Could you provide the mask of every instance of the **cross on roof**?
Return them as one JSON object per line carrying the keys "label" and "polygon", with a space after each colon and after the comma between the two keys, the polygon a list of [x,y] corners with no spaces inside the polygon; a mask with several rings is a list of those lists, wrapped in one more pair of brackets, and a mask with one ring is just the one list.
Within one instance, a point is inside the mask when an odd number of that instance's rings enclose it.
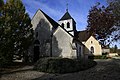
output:
{"label": "cross on roof", "polygon": [[68,11],[68,3],[67,1],[66,8],[67,13]]}

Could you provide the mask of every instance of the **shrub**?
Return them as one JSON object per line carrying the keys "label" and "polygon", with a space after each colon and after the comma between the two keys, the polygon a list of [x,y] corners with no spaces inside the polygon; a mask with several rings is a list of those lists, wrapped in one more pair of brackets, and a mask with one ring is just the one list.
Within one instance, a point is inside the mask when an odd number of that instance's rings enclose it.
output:
{"label": "shrub", "polygon": [[0,58],[0,68],[3,67],[7,67],[13,64],[12,63],[11,61],[8,60],[10,59]]}
{"label": "shrub", "polygon": [[101,55],[99,56],[94,56],[94,59],[108,59],[106,55]]}
{"label": "shrub", "polygon": [[90,67],[91,67],[91,65],[83,61],[73,59],[63,58],[54,58],[50,57],[52,58],[43,58],[37,61],[37,62],[34,66],[34,70],[45,72],[54,73],[66,73],[75,72],[86,69]]}

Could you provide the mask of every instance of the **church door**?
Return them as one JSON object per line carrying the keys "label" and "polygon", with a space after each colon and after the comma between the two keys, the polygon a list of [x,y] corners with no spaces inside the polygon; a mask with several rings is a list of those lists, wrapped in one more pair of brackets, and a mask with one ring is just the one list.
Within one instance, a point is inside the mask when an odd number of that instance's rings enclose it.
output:
{"label": "church door", "polygon": [[39,50],[39,46],[34,46],[34,62],[36,62],[39,58],[39,54],[40,54]]}

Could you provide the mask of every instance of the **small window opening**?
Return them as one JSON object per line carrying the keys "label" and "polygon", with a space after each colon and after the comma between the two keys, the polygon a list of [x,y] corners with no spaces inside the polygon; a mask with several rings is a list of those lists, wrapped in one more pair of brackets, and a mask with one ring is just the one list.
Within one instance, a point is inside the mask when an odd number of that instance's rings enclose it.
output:
{"label": "small window opening", "polygon": [[67,28],[70,28],[70,23],[68,21],[67,26]]}
{"label": "small window opening", "polygon": [[62,23],[62,27],[64,28],[64,23]]}

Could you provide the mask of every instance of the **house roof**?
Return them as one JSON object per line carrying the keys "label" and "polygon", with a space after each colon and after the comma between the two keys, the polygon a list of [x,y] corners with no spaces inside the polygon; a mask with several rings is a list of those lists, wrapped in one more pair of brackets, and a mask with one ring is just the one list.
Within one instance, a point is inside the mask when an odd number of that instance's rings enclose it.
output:
{"label": "house roof", "polygon": [[51,18],[41,10],[40,10],[48,20],[52,25],[55,29],[56,28],[60,25],[58,23]]}
{"label": "house roof", "polygon": [[72,19],[73,19],[69,13],[68,10],[59,21],[63,20]]}
{"label": "house roof", "polygon": [[82,42],[75,37],[74,36],[73,42],[77,42],[82,45],[85,46]]}
{"label": "house roof", "polygon": [[78,40],[83,41],[87,41],[90,37],[89,32],[85,30],[83,31],[78,31],[76,34],[76,38],[77,36]]}

